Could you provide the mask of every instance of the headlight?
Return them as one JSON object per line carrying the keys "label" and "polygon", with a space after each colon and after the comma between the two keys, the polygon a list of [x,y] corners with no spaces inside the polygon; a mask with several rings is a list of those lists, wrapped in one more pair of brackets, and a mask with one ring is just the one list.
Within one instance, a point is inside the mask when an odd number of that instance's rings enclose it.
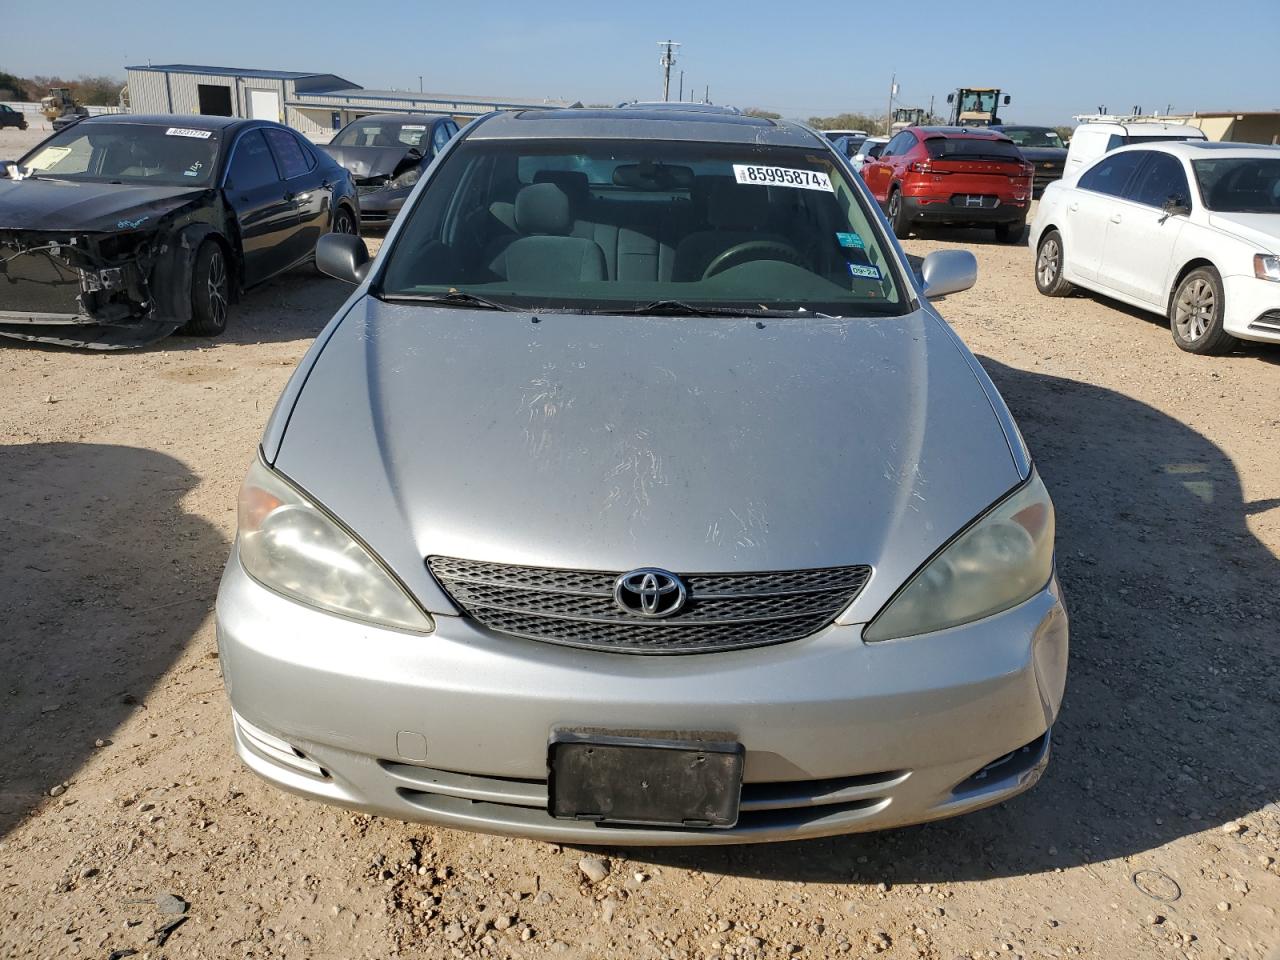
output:
{"label": "headlight", "polygon": [[1280,256],[1263,254],[1256,254],[1253,259],[1256,278],[1280,282]]}
{"label": "headlight", "polygon": [[285,596],[330,612],[387,626],[422,632],[433,630],[434,624],[376,558],[335,521],[256,457],[240,491],[238,509],[239,562],[254,579]]}
{"label": "headlight", "polygon": [[865,641],[880,641],[933,632],[993,615],[1027,600],[1045,587],[1052,574],[1055,524],[1052,502],[1036,471],[1028,481],[981,516],[936,555],[906,585],[864,630]]}
{"label": "headlight", "polygon": [[420,167],[415,167],[403,173],[390,182],[390,186],[397,188],[403,188],[410,187],[416,184],[420,178],[422,171]]}

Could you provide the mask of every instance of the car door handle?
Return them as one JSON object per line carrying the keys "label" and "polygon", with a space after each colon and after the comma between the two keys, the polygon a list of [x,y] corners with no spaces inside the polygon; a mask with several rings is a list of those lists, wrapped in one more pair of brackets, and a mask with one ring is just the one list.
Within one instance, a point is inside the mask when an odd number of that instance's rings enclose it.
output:
{"label": "car door handle", "polygon": [[1121,223],[1122,219],[1121,215],[1117,213],[1118,214],[1114,214],[1109,218],[1111,223],[1116,224]]}
{"label": "car door handle", "polygon": [[1074,202],[1069,205],[1069,212],[1077,212],[1079,209],[1079,202]]}
{"label": "car door handle", "polygon": [[297,195],[291,191],[285,193],[283,198],[286,202],[295,200]]}

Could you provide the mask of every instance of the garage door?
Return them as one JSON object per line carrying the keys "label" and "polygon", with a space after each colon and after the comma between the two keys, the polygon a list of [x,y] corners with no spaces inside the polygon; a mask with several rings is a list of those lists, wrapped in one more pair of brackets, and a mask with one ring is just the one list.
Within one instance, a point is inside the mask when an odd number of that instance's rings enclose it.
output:
{"label": "garage door", "polygon": [[280,122],[280,108],[279,95],[276,91],[250,90],[250,114],[252,118]]}

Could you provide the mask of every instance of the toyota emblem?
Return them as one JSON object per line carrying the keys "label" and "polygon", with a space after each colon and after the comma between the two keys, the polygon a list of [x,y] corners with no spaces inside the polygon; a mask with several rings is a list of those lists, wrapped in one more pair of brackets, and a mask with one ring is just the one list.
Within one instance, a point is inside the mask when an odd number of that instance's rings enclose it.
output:
{"label": "toyota emblem", "polygon": [[687,599],[687,588],[677,576],[665,570],[654,568],[640,568],[621,575],[615,582],[614,597],[616,605],[626,613],[648,618],[661,618],[673,615],[683,608]]}

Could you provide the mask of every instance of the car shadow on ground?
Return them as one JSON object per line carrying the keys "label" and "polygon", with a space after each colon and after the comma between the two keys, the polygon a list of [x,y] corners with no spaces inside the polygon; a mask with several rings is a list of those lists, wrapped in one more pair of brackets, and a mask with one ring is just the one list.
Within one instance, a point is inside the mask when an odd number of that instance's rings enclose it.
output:
{"label": "car shadow on ground", "polygon": [[5,701],[0,717],[0,838],[17,825],[50,790],[71,777],[129,716],[145,710],[150,690],[184,650],[209,612],[228,544],[210,523],[185,511],[180,501],[199,481],[182,462],[160,453],[128,447],[70,443],[2,446],[0,452],[0,685]]}
{"label": "car shadow on ground", "polygon": [[1239,479],[1228,455],[1195,430],[1128,396],[1082,382],[1025,371],[983,359],[1019,422],[1058,508],[1058,565],[1071,617],[1071,661],[1065,703],[1054,732],[1054,756],[1038,787],[999,806],[958,819],[892,831],[770,846],[632,850],[629,857],[715,873],[798,881],[845,882],[941,882],[1033,873],[1126,857],[1159,870],[1162,844],[1254,812],[1280,796],[1280,769],[1273,760],[1280,739],[1280,686],[1274,654],[1280,560],[1244,525],[1247,514],[1276,507],[1276,500],[1244,503]]}

